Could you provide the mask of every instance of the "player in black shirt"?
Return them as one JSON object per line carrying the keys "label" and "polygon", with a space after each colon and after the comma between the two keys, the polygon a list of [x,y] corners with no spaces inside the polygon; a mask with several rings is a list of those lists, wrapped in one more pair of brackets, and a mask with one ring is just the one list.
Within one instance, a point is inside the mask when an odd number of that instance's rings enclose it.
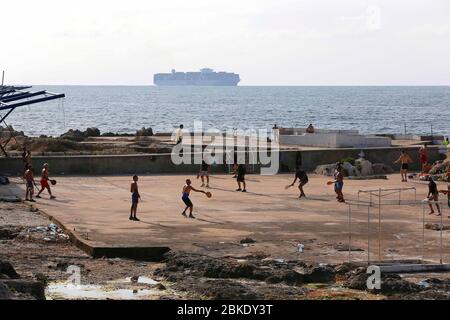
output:
{"label": "player in black shirt", "polygon": [[[436,201],[436,202],[435,204],[438,211],[438,214],[436,215],[440,216],[441,214],[441,212],[439,204],[437,202],[439,199],[438,198],[439,193],[436,184],[430,176],[429,181],[429,186],[428,184],[429,192],[427,198],[431,201]],[[432,203],[429,203],[430,210],[430,215],[435,213],[433,209]]]}
{"label": "player in black shirt", "polygon": [[[238,191],[246,192],[246,184],[245,180],[246,168],[244,164],[239,164],[236,169],[234,173],[235,174],[237,174],[236,178],[238,185],[238,189],[235,190]],[[243,190],[241,187],[241,182],[243,186]]]}
{"label": "player in black shirt", "polygon": [[304,170],[299,166],[296,171],[294,180],[290,186],[294,186],[294,185],[298,178],[299,182],[298,189],[299,187],[300,193],[299,198],[304,197],[306,197],[305,192],[304,194],[303,186],[307,184],[309,180],[305,170]]}

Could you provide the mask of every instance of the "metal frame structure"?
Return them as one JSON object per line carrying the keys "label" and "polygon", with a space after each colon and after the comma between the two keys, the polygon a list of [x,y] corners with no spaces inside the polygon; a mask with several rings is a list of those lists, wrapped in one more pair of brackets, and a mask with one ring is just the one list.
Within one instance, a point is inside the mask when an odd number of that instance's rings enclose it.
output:
{"label": "metal frame structure", "polygon": [[5,143],[0,143],[0,149],[5,155],[7,158],[6,146],[14,136],[13,132],[7,124],[5,120],[16,108],[21,107],[52,100],[65,98],[65,94],[54,93],[44,90],[33,92],[28,90],[30,86],[26,87],[26,86],[19,87],[15,86],[8,86],[0,85],[0,111],[8,111],[2,116],[0,116],[0,124],[4,123],[7,126],[5,127],[10,129],[11,136],[7,139]]}
{"label": "metal frame structure", "polygon": [[[354,202],[347,202],[348,208],[348,261],[351,262],[352,225],[351,223],[352,215],[352,206],[367,208],[367,263],[371,264],[370,248],[371,250],[371,219],[370,221],[371,208],[375,208],[378,207],[378,257],[379,261],[382,261],[381,252],[381,210],[382,205],[422,205],[422,260],[424,260],[425,254],[425,207],[429,204],[438,204],[441,206],[440,227],[440,239],[439,252],[440,256],[439,260],[441,265],[443,262],[443,209],[445,208],[445,204],[439,201],[425,200],[417,200],[417,191],[415,187],[409,188],[376,189],[368,190],[358,190],[358,201]],[[414,192],[414,200],[401,200],[401,192],[410,190]],[[382,197],[398,193],[399,193],[399,201],[395,200],[391,202],[382,202]],[[360,201],[360,194],[369,194],[369,201]],[[377,201],[372,201],[373,197],[377,197]]]}

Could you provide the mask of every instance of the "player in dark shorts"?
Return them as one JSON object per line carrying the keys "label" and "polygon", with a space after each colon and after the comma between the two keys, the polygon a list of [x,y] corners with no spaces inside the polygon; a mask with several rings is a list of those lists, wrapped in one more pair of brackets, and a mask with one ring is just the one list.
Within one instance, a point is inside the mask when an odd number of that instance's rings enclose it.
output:
{"label": "player in dark shorts", "polygon": [[298,187],[300,191],[300,193],[299,198],[306,197],[305,192],[304,194],[303,186],[307,184],[309,180],[305,170],[302,169],[301,166],[298,166],[296,171],[295,178],[291,185],[289,186],[294,186],[294,185],[298,178],[299,182],[299,186]]}
{"label": "player in dark shorts", "polygon": [[211,166],[208,164],[203,160],[201,166],[200,171],[197,176],[197,180],[200,176],[201,178],[202,183],[201,187],[203,187],[205,186],[204,179],[206,176],[206,188],[209,188],[209,175]]}
{"label": "player in dark shorts", "polygon": [[33,199],[34,187],[34,182],[35,184],[32,167],[31,165],[28,165],[27,169],[24,174],[24,178],[26,182],[26,194],[25,201],[29,201],[34,202],[36,201]]}
{"label": "player in dark shorts", "polygon": [[190,179],[186,179],[186,184],[183,188],[182,193],[182,200],[186,206],[182,214],[185,217],[187,217],[186,212],[187,208],[190,211],[189,218],[195,218],[192,213],[193,209],[193,204],[189,197],[191,191],[198,192],[206,194],[206,192],[202,190],[195,189],[195,188],[191,186],[191,182],[192,183]]}
{"label": "player in dark shorts", "polygon": [[[237,191],[247,192],[246,189],[245,174],[246,176],[246,168],[244,164],[238,164],[238,165],[235,171],[237,183],[238,185],[238,189],[235,190]],[[241,182],[243,187],[242,189],[241,187]]]}
{"label": "player in dark shorts", "polygon": [[132,203],[130,211],[130,215],[129,220],[137,221],[141,221],[138,219],[136,215],[137,211],[137,207],[140,199],[141,198],[138,190],[138,186],[137,182],[138,180],[138,176],[134,174],[133,178],[133,182],[131,183],[130,190],[131,194],[132,192],[132,198],[131,196]]}
{"label": "player in dark shorts", "polygon": [[395,164],[400,162],[401,163],[401,167],[400,171],[402,180],[402,182],[407,182],[407,175],[409,168],[409,163],[411,163],[413,162],[410,156],[403,150],[402,149],[400,157],[395,161],[393,163]]}
{"label": "player in dark shorts", "polygon": [[334,187],[336,195],[337,195],[336,198],[338,202],[345,202],[344,196],[343,195],[344,177],[342,166],[339,162],[336,167],[335,169],[334,176],[335,181],[334,182]]}
{"label": "player in dark shorts", "polygon": [[[435,205],[437,209],[438,213],[437,215],[440,216],[441,214],[441,212],[439,204],[437,203],[439,194],[436,183],[434,181],[430,176],[429,179],[429,186],[428,184],[429,192],[427,197],[430,201],[434,201],[436,202]],[[432,203],[429,203],[430,211],[430,215],[435,213],[433,208]]]}

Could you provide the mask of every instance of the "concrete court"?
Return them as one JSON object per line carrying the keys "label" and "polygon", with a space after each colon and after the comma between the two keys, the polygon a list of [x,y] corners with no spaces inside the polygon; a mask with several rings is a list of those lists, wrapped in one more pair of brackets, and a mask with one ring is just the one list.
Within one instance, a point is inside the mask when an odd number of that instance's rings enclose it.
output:
{"label": "concrete court", "polygon": [[[346,244],[348,240],[348,205],[335,202],[333,186],[326,186],[327,177],[312,175],[305,189],[308,198],[299,200],[297,186],[285,190],[285,186],[291,183],[294,175],[283,174],[274,176],[247,175],[247,193],[235,192],[236,182],[231,175],[216,175],[211,177],[211,190],[213,197],[209,199],[203,194],[192,192],[191,197],[194,204],[194,214],[198,219],[187,219],[181,216],[184,205],[180,198],[185,179],[190,177],[194,187],[199,187],[201,183],[195,176],[181,175],[140,175],[139,186],[142,199],[137,211],[140,222],[129,221],[130,193],[131,176],[85,176],[57,177],[58,183],[53,189],[57,199],[51,201],[45,191],[42,199],[38,199],[37,207],[60,221],[80,239],[92,246],[133,246],[140,247],[165,246],[175,249],[204,253],[215,256],[244,256],[250,253],[261,253],[273,257],[312,259],[319,262],[340,262],[348,260],[348,252],[336,250],[335,245],[341,243]],[[398,206],[390,205],[382,208],[382,259],[422,258],[422,206]],[[417,187],[417,199],[424,199],[427,193],[427,184],[422,182],[400,183],[399,174],[388,176],[388,180],[345,180],[344,194],[348,200],[356,200],[358,189],[378,188]],[[351,253],[354,260],[367,258],[367,208],[352,207],[352,245],[365,250]],[[425,258],[439,261],[439,231],[425,230],[426,248]],[[371,208],[371,259],[378,259],[378,208]],[[443,237],[444,249],[444,262],[450,263],[450,231],[446,230]],[[239,241],[246,237],[250,237],[258,241],[249,247],[240,246]],[[429,215],[426,207],[426,221],[436,223],[440,222],[440,217]],[[445,206],[443,222],[450,225],[449,209]],[[408,191],[402,194],[402,199],[414,199],[414,192]],[[305,244],[305,252],[299,254],[296,247],[299,242]],[[398,200],[398,193],[385,198]],[[445,188],[441,182],[439,188]]]}

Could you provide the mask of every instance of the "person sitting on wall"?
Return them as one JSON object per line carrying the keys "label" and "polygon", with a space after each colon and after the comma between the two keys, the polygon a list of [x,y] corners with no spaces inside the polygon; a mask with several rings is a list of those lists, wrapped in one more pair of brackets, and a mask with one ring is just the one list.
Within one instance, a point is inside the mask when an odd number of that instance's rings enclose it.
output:
{"label": "person sitting on wall", "polygon": [[311,124],[310,123],[306,130],[307,133],[314,133],[315,131],[314,126]]}

